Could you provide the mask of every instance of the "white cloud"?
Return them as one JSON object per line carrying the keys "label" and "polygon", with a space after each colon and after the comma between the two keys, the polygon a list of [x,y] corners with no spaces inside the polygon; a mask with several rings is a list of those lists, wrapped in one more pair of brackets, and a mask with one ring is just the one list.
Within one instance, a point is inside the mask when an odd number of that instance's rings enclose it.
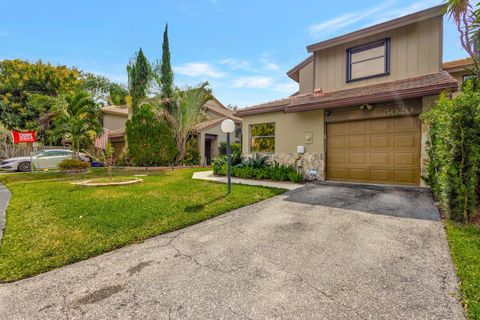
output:
{"label": "white cloud", "polygon": [[232,83],[232,87],[237,88],[247,88],[262,89],[271,87],[273,83],[273,79],[269,77],[263,76],[247,76],[245,77],[240,77],[233,79]]}
{"label": "white cloud", "polygon": [[312,36],[319,36],[333,33],[345,27],[356,23],[370,17],[375,14],[380,13],[385,13],[385,9],[392,6],[398,0],[387,0],[374,7],[365,10],[344,14],[341,15],[327,21],[312,25],[308,29],[308,30]]}
{"label": "white cloud", "polygon": [[234,70],[241,69],[250,71],[251,69],[251,65],[250,61],[246,60],[242,60],[234,58],[229,58],[219,61],[220,64],[229,66],[232,70]]}
{"label": "white cloud", "polygon": [[388,10],[387,12],[383,13],[382,12],[382,16],[367,25],[373,25],[403,16],[419,11],[438,5],[442,3],[440,0],[421,0],[423,1],[416,2],[411,4],[406,7]]}
{"label": "white cloud", "polygon": [[281,68],[276,64],[271,62],[267,62],[266,64],[265,62],[264,68],[268,71],[277,71]]}
{"label": "white cloud", "polygon": [[299,87],[298,83],[291,82],[287,82],[289,83],[278,84],[272,87],[274,88],[271,88],[275,91],[289,94],[293,94],[294,92],[298,91]]}
{"label": "white cloud", "polygon": [[192,77],[200,77],[217,78],[221,78],[227,76],[223,72],[217,71],[213,66],[208,63],[196,62],[186,63],[180,66],[177,66],[173,68],[176,73],[187,76]]}

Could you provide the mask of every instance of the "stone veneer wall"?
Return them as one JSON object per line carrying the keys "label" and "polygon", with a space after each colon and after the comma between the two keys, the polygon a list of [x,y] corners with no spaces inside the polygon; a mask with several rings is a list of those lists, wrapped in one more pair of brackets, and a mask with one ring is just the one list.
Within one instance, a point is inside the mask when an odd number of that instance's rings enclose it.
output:
{"label": "stone veneer wall", "polygon": [[[275,161],[281,164],[293,166],[297,168],[301,167],[304,178],[306,180],[312,181],[313,180],[318,180],[325,181],[325,153],[306,153],[302,155],[295,153],[276,153],[269,155],[270,161]],[[316,170],[317,173],[314,177],[311,173],[311,170]],[[244,157],[251,157],[253,154],[245,154]]]}

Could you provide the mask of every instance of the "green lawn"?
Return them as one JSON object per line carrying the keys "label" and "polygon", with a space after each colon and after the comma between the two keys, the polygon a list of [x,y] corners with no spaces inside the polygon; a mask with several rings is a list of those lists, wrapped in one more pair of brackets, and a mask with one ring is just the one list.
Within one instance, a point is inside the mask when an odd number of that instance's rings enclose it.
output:
{"label": "green lawn", "polygon": [[[7,223],[0,250],[0,282],[14,281],[58,267],[94,256],[110,250],[143,240],[147,238],[191,225],[234,209],[254,203],[284,192],[284,190],[233,184],[231,195],[226,195],[226,185],[190,179],[195,169],[149,173],[143,178],[143,183],[125,186],[103,187],[81,187],[72,185],[70,181],[82,179],[105,176],[104,170],[97,170],[89,174],[69,176],[59,173],[0,175],[0,182],[4,183],[12,191],[13,195],[7,211]],[[119,177],[133,174],[124,171],[115,173]]]}
{"label": "green lawn", "polygon": [[446,222],[446,227],[449,245],[458,276],[461,282],[460,286],[462,293],[464,303],[467,309],[469,319],[480,319],[480,227],[472,225],[467,226],[457,224],[450,222]]}

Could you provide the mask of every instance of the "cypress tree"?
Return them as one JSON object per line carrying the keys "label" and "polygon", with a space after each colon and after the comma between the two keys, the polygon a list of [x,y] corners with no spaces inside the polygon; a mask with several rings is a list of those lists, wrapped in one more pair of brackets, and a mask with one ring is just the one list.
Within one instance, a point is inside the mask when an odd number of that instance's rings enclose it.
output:
{"label": "cypress tree", "polygon": [[139,104],[142,99],[146,98],[150,81],[152,74],[152,70],[150,64],[144,54],[141,47],[135,58],[131,60],[130,64],[127,66],[128,80],[130,94],[132,101],[132,108],[133,112],[137,111]]}
{"label": "cypress tree", "polygon": [[161,73],[160,83],[161,85],[161,92],[162,98],[170,98],[173,93],[173,85],[174,77],[173,72],[171,67],[170,56],[169,44],[168,35],[168,24],[166,24],[163,36],[162,52]]}

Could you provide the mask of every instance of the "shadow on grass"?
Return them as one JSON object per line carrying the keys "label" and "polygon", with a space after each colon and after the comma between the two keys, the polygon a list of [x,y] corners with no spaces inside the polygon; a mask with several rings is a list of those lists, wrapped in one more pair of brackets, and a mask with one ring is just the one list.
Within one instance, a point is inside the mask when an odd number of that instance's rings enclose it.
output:
{"label": "shadow on grass", "polygon": [[191,205],[190,206],[186,206],[184,210],[185,213],[196,213],[202,211],[207,205],[212,204],[227,197],[228,195],[229,194],[225,194],[221,196],[220,196],[209,201],[204,203]]}

